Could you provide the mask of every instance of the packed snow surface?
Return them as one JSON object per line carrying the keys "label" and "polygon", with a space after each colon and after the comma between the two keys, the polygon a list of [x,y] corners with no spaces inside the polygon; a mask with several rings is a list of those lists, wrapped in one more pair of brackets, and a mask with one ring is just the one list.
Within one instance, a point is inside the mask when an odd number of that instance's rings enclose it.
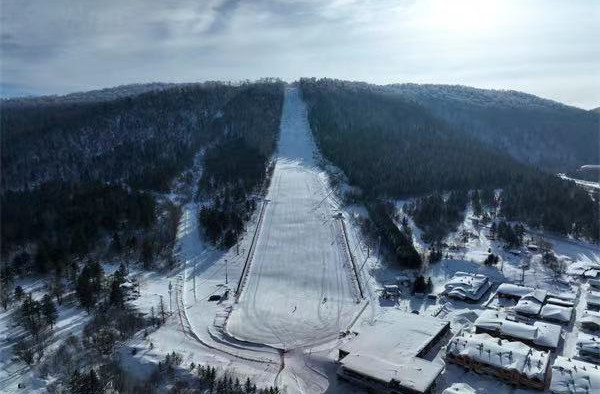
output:
{"label": "packed snow surface", "polygon": [[254,254],[251,261],[247,279],[238,302],[234,307],[227,324],[227,331],[236,338],[286,349],[312,344],[336,337],[340,331],[346,328],[358,308],[356,302],[356,290],[353,283],[350,268],[335,204],[327,184],[325,175],[316,168],[314,158],[315,146],[312,140],[307,118],[307,109],[296,88],[286,89],[281,123],[278,156],[267,198],[267,203]]}

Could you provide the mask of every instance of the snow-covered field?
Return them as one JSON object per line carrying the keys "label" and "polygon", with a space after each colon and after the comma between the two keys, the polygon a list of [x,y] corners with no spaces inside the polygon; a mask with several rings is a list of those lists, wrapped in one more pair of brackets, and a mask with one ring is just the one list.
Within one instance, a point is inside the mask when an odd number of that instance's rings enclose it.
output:
{"label": "snow-covered field", "polygon": [[339,221],[335,216],[338,212],[336,204],[327,185],[325,175],[316,168],[313,157],[315,148],[307,121],[306,108],[300,97],[297,88],[286,89],[277,161],[267,198],[267,204],[255,251],[243,291],[228,320],[227,329],[232,336],[248,341],[267,344],[280,348],[289,349],[335,338],[348,324],[357,310],[357,290],[352,280],[350,264],[344,248],[344,240]]}

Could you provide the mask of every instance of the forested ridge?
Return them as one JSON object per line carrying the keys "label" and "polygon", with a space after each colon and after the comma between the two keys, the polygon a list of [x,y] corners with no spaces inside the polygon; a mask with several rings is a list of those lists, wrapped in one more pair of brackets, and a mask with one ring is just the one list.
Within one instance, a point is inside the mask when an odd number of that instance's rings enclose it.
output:
{"label": "forested ridge", "polygon": [[283,84],[273,84],[268,86],[258,86],[251,88],[228,103],[218,123],[224,131],[213,145],[208,148],[203,158],[203,170],[199,185],[200,197],[203,201],[199,216],[202,229],[211,243],[225,247],[233,246],[243,232],[244,225],[256,208],[258,194],[265,191],[272,171],[271,160],[279,134],[279,125],[283,101]]}
{"label": "forested ridge", "polygon": [[[210,175],[214,149],[223,142],[240,136],[264,157],[268,157],[274,146],[272,126],[263,133],[264,119],[272,124],[280,116],[269,112],[272,102],[264,98],[281,90],[281,83],[266,81],[236,85],[212,83],[163,86],[131,96],[116,95],[116,99],[88,100],[12,100],[2,102],[2,189],[1,198],[2,250],[4,254],[28,244],[33,245],[29,250],[37,254],[35,244],[56,252],[65,260],[74,253],[80,254],[94,249],[95,243],[102,235],[109,235],[120,252],[131,249],[149,266],[155,253],[174,240],[179,211],[169,203],[156,204],[156,193],[169,192],[173,179],[191,165],[193,157],[202,149],[208,149],[206,163]],[[240,170],[238,179],[245,179],[243,163],[232,171]],[[228,164],[222,160],[212,167]]]}
{"label": "forested ridge", "polygon": [[171,178],[192,161],[192,157],[199,147],[214,138],[213,118],[229,99],[245,88],[221,84],[200,84],[147,92],[133,97],[120,97],[113,101],[36,105],[13,104],[9,101],[3,102],[1,124],[2,132],[2,188],[20,190],[33,187],[48,180],[72,182],[103,181],[122,182],[133,187],[165,191]]}
{"label": "forested ridge", "polygon": [[351,182],[373,196],[409,196],[438,190],[467,189],[474,185],[489,186],[507,183],[528,169],[508,156],[490,149],[474,138],[451,127],[434,117],[426,109],[397,97],[386,95],[370,89],[368,85],[359,85],[331,80],[301,80],[302,91],[309,108],[309,118],[316,141],[323,153],[346,172]]}
{"label": "forested ridge", "polygon": [[[522,221],[532,226],[596,241],[600,240],[598,225],[599,207],[597,194],[593,196],[577,187],[575,183],[566,181],[515,159],[500,145],[495,148],[437,116],[429,109],[398,94],[391,94],[387,88],[365,84],[326,79],[302,79],[302,92],[309,109],[309,119],[316,142],[324,155],[345,172],[351,184],[361,187],[367,199],[405,198],[444,191],[466,191],[474,189],[503,189],[500,200],[503,214],[509,219]],[[431,226],[426,233],[436,239],[441,233]],[[435,220],[447,221],[444,217],[445,210],[440,208]],[[426,204],[432,206],[444,207],[440,204]]]}
{"label": "forested ridge", "polygon": [[500,149],[520,161],[551,172],[563,172],[572,170],[586,164],[597,164],[600,159],[600,146],[598,142],[598,132],[600,128],[600,114],[569,106],[522,92],[507,90],[480,89],[458,85],[406,84],[396,84],[380,87],[383,92],[400,97],[423,106],[440,119],[494,148]]}
{"label": "forested ridge", "polygon": [[[4,253],[30,242],[57,245],[67,254],[92,249],[96,238],[104,233],[143,250],[145,235],[135,233],[135,226],[151,228],[157,224],[152,217],[140,220],[139,216],[157,216],[157,210],[169,212],[168,223],[176,221],[177,209],[151,204],[155,193],[168,192],[173,178],[191,165],[194,155],[202,149],[204,170],[200,182],[202,206],[200,219],[210,242],[229,247],[236,241],[256,205],[257,193],[268,183],[270,158],[276,145],[283,92],[281,82],[266,81],[236,85],[217,83],[175,85],[161,84],[103,91],[64,98],[2,101],[1,201],[2,249]],[[518,126],[524,110],[536,112],[522,127],[534,122],[536,127],[524,137],[535,142],[547,123],[535,123],[542,112],[555,121],[549,136],[564,134],[564,119],[577,119],[577,125],[588,124],[593,113],[581,120],[579,110],[516,92],[479,91],[467,88],[399,85],[385,87],[339,81],[306,79],[299,82],[309,109],[309,118],[316,142],[325,156],[344,170],[353,185],[360,186],[368,198],[374,199],[416,196],[438,191],[502,188],[503,212],[506,217],[560,233],[598,240],[598,203],[571,183],[560,180],[514,158],[502,143],[494,147],[474,135],[471,127],[440,113],[434,102],[451,102],[474,111],[491,111],[498,106],[509,119],[511,110],[518,111],[512,122]],[[565,144],[578,152],[579,146],[569,139]],[[501,137],[512,140],[518,127]],[[577,135],[588,136],[589,130],[584,126]],[[494,128],[487,128],[485,134],[493,137]],[[481,122],[481,113],[472,116]]]}

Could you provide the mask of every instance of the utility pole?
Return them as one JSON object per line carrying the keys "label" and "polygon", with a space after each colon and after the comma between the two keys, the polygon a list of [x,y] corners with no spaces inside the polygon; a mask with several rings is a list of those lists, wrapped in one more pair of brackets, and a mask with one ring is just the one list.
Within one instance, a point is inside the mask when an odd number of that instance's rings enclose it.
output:
{"label": "utility pole", "polygon": [[381,260],[381,236],[379,236],[378,239],[378,260]]}
{"label": "utility pole", "polygon": [[228,284],[228,263],[226,258],[225,261],[225,284]]}
{"label": "utility pole", "polygon": [[196,303],[196,260],[194,260],[193,280],[193,288],[194,300]]}
{"label": "utility pole", "polygon": [[170,280],[169,282],[168,288],[169,296],[169,309],[171,314],[172,312],[172,284]]}

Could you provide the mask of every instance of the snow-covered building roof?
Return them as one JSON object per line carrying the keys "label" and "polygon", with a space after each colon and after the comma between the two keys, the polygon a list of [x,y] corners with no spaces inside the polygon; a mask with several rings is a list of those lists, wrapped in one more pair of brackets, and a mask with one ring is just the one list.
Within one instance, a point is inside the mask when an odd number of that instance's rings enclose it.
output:
{"label": "snow-covered building roof", "polygon": [[427,316],[398,312],[398,316],[392,320],[379,320],[373,325],[362,326],[356,329],[358,335],[339,347],[340,363],[339,375],[346,377],[356,374],[387,384],[396,383],[405,388],[419,392],[426,392],[443,369],[443,363],[430,361],[420,358],[433,344],[449,330],[449,322],[439,319]]}
{"label": "snow-covered building roof", "polygon": [[[514,311],[522,315],[535,316],[539,315],[542,308],[547,299],[548,295],[547,290],[535,289],[529,293],[522,296],[519,300],[514,308],[513,307]],[[555,297],[554,299],[556,300],[555,304],[560,305],[567,306],[571,306],[574,304],[562,300]],[[524,287],[523,287],[523,289],[529,289]],[[518,297],[515,294],[514,297]]]}
{"label": "snow-covered building roof", "polygon": [[541,309],[542,309],[543,301],[540,301],[535,297],[527,295],[519,299],[519,300],[513,309],[517,313],[525,315],[530,315],[534,316],[539,314]]}
{"label": "snow-covered building roof", "polygon": [[570,359],[559,355],[554,362],[552,369],[552,378],[550,387],[550,391],[557,394],[590,394],[600,392],[600,367],[586,362]]}
{"label": "snow-covered building roof", "polygon": [[562,328],[558,325],[553,324],[544,322],[537,321],[533,324],[537,329],[537,334],[534,343],[537,345],[546,347],[550,348],[554,348],[558,347],[561,337]]}
{"label": "snow-covered building roof", "polygon": [[400,292],[398,285],[394,285],[392,284],[390,285],[385,285],[384,284],[383,289],[385,292],[395,294]]}
{"label": "snow-covered building roof", "polygon": [[550,297],[545,301],[550,304],[554,304],[564,306],[574,306],[574,302],[573,301],[561,299],[561,298]]}
{"label": "snow-covered building roof", "polygon": [[583,276],[587,278],[598,278],[600,275],[600,269],[596,268],[590,268],[584,272]]}
{"label": "snow-covered building roof", "polygon": [[581,332],[578,334],[576,346],[581,356],[592,359],[595,361],[600,361],[600,337]]}
{"label": "snow-covered building roof", "polygon": [[582,327],[589,327],[595,330],[600,330],[600,312],[585,310],[583,314],[577,321]]}
{"label": "snow-covered building roof", "polygon": [[592,288],[599,289],[600,291],[600,280],[598,279],[589,279],[588,283]]}
{"label": "snow-covered building roof", "polygon": [[586,301],[587,305],[596,306],[596,307],[600,306],[600,293],[593,291],[586,294]]}
{"label": "snow-covered building roof", "polygon": [[521,339],[534,341],[537,336],[537,328],[532,325],[525,324],[520,322],[512,321],[507,320],[502,323],[500,332],[508,336],[512,337],[516,339]]}
{"label": "snow-covered building roof", "polygon": [[494,332],[506,337],[510,337],[519,340],[524,341],[530,344],[546,348],[557,348],[560,341],[561,327],[557,325],[543,322],[536,322],[532,325],[520,322],[507,320],[507,314],[501,311],[485,310],[474,323],[476,329],[490,332]]}
{"label": "snow-covered building roof", "polygon": [[443,394],[477,394],[477,391],[474,389],[469,385],[465,383],[453,383],[450,387],[446,388],[442,393]]}
{"label": "snow-covered building roof", "polygon": [[548,293],[548,297],[557,298],[562,300],[571,301],[575,302],[577,300],[578,294],[570,291],[563,291],[559,293]]}
{"label": "snow-covered building roof", "polygon": [[583,276],[591,278],[596,278],[600,270],[600,262],[586,258],[570,263],[567,267],[566,272],[568,275],[577,276]]}
{"label": "snow-covered building roof", "polygon": [[568,307],[552,304],[547,304],[542,307],[540,314],[543,319],[561,322],[562,323],[566,323],[570,321],[572,316],[573,311],[573,307]]}
{"label": "snow-covered building roof", "polygon": [[545,381],[547,368],[549,363],[549,353],[547,352],[536,350],[520,342],[504,340],[496,338],[484,333],[480,334],[476,334],[462,333],[451,340],[447,347],[447,354],[451,354],[455,356],[460,356],[467,357],[480,363],[490,365],[499,369],[510,370],[516,370],[519,374]]}
{"label": "snow-covered building roof", "polygon": [[520,298],[533,292],[535,289],[531,288],[508,283],[503,283],[498,286],[497,290],[497,294],[500,296],[511,297],[516,298]]}
{"label": "snow-covered building roof", "polygon": [[541,303],[543,303],[546,299],[548,294],[546,290],[538,289],[537,289],[521,298],[531,299],[535,300]]}
{"label": "snow-covered building roof", "polygon": [[489,290],[492,285],[487,276],[480,274],[475,274],[459,271],[454,274],[452,278],[445,283],[445,293],[451,297],[463,300],[470,300],[477,301]]}

